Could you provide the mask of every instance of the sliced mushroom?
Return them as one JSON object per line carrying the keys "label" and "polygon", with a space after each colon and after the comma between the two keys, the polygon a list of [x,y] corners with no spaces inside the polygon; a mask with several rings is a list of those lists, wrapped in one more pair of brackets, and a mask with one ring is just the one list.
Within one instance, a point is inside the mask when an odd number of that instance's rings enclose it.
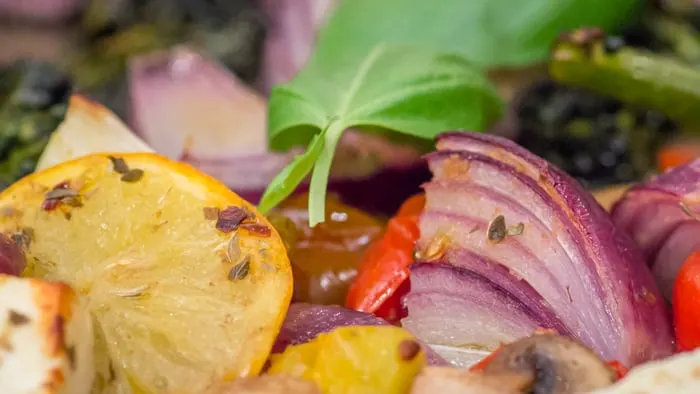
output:
{"label": "sliced mushroom", "polygon": [[614,383],[616,378],[614,372],[592,351],[580,344],[568,338],[552,334],[537,334],[512,343],[502,348],[484,370],[486,374],[501,374],[505,373],[524,374],[528,375],[531,380],[531,386],[522,393],[545,394],[559,394],[582,393],[609,386]]}
{"label": "sliced mushroom", "polygon": [[488,374],[450,367],[425,367],[415,379],[410,394],[433,394],[437,393],[444,394],[521,394],[531,386],[531,379],[525,374],[502,373]]}

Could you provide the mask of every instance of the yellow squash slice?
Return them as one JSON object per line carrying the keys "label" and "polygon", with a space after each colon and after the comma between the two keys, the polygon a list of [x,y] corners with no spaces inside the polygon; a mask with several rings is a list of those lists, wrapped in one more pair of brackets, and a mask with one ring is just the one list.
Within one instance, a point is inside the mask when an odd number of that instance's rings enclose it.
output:
{"label": "yellow squash slice", "polygon": [[282,354],[273,355],[268,373],[295,376],[315,382],[323,394],[405,394],[409,392],[414,380],[426,363],[426,355],[421,346],[409,332],[399,327],[387,326],[348,326],[337,328],[328,333],[322,334],[307,343],[288,347]]}
{"label": "yellow squash slice", "polygon": [[292,274],[282,241],[266,219],[224,185],[188,166],[151,153],[89,155],[52,167],[24,178],[0,194],[0,231],[17,239],[24,245],[29,260],[25,275],[65,282],[84,298],[94,320],[96,377],[93,393],[143,393],[194,394],[233,378],[255,375],[260,371],[281,325],[292,293]]}

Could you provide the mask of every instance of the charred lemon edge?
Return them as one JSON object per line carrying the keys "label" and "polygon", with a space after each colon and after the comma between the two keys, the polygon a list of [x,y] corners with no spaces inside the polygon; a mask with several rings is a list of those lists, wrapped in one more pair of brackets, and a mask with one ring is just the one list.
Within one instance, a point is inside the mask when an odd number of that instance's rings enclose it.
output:
{"label": "charred lemon edge", "polygon": [[[78,157],[30,174],[22,178],[0,193],[0,202],[14,200],[13,195],[22,189],[29,187],[32,182],[39,184],[45,182],[52,184],[62,181],[83,171],[85,167],[83,163],[92,160],[109,160],[109,156],[116,156],[135,164],[143,169],[154,168],[160,171],[167,170],[182,176],[181,180],[175,179],[176,184],[181,185],[184,190],[220,196],[220,200],[228,200],[235,204],[242,204],[258,215],[262,223],[271,229],[271,240],[280,244],[282,250],[286,251],[284,243],[276,230],[264,215],[260,214],[254,206],[215,178],[198,170],[189,164],[172,160],[160,154],[147,152],[130,153],[116,152],[101,152]],[[286,296],[281,302],[282,307],[271,324],[275,326],[277,334],[281,330],[293,292],[293,279],[290,260],[285,252],[282,256],[276,256],[279,261],[279,273],[286,276],[288,285],[285,292]],[[232,380],[239,377],[254,376],[259,375],[272,350],[276,336],[270,338],[266,352],[251,362],[250,368],[246,374],[233,376],[226,375],[226,380]],[[35,278],[22,272],[21,277]],[[193,177],[198,182],[192,182]]]}

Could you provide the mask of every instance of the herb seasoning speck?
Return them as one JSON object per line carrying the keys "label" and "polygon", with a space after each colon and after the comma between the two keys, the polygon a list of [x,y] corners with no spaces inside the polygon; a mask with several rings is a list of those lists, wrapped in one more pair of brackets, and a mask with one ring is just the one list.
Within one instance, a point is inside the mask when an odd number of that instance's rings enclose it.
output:
{"label": "herb seasoning speck", "polygon": [[112,162],[114,171],[120,174],[125,174],[129,171],[129,167],[123,159],[119,157],[109,156],[109,158]]}
{"label": "herb seasoning speck", "polygon": [[505,219],[503,215],[498,215],[489,223],[487,231],[487,237],[490,242],[495,243],[499,243],[505,239],[506,233],[506,228]]}
{"label": "herb seasoning speck", "polygon": [[696,213],[692,211],[690,207],[682,201],[679,203],[681,209],[685,215],[692,219],[696,220],[700,220],[700,219]]}
{"label": "herb seasoning speck", "polygon": [[240,280],[244,279],[248,276],[250,269],[250,259],[247,255],[241,262],[233,266],[229,272],[228,277],[229,280]]}
{"label": "herb seasoning speck", "polygon": [[240,246],[238,242],[238,238],[237,234],[234,234],[229,241],[227,247],[227,257],[229,262],[231,263],[235,262],[239,260],[242,252]]}
{"label": "herb seasoning speck", "polygon": [[20,326],[29,323],[30,320],[29,317],[23,314],[13,310],[9,310],[9,322],[14,326]]}
{"label": "herb seasoning speck", "polygon": [[509,236],[515,236],[520,235],[523,233],[524,229],[524,223],[521,222],[513,226],[509,226],[506,231],[506,235]]}
{"label": "herb seasoning speck", "polygon": [[142,178],[144,174],[143,170],[139,169],[131,169],[121,176],[121,180],[125,182],[132,183],[138,182]]}

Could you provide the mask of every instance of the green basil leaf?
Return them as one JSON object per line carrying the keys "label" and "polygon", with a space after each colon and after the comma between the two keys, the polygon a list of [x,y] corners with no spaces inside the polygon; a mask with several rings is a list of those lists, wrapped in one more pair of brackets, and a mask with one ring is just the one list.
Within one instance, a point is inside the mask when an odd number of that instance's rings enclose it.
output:
{"label": "green basil leaf", "polygon": [[[268,125],[272,148],[285,149],[305,143],[323,129],[322,137],[314,139],[303,162],[292,163],[294,170],[285,169],[268,188],[260,208],[265,211],[288,195],[308,173],[310,167],[314,165],[309,194],[309,221],[311,226],[324,221],[326,188],[335,147],[345,129],[356,126],[393,131],[424,139],[431,139],[444,130],[463,129],[483,131],[503,113],[503,104],[496,91],[483,74],[460,56],[441,53],[417,47],[378,45],[362,57],[344,63],[342,67],[326,68],[324,64],[312,60],[290,83],[273,88],[269,102]],[[324,141],[321,154],[317,152],[320,139]]]}
{"label": "green basil leaf", "polygon": [[321,133],[313,138],[306,151],[302,154],[298,155],[278,174],[273,179],[261,198],[257,209],[264,214],[289,196],[311,171],[319,157],[324,150],[324,142],[325,133]]}
{"label": "green basil leaf", "polygon": [[634,16],[636,9],[645,2],[638,0],[440,0],[436,2],[421,0],[350,0],[340,4],[321,33],[317,42],[316,58],[331,68],[358,57],[362,57],[378,43],[419,45],[438,50],[459,53],[477,65],[485,67],[526,65],[546,59],[551,45],[561,32],[580,27],[596,26],[607,30],[616,28],[628,18]]}
{"label": "green basil leaf", "polygon": [[457,55],[439,53],[424,48],[380,45],[354,61],[345,63],[343,67],[328,69],[322,64],[312,61],[290,83],[275,87],[272,92],[269,105],[268,128],[273,149],[286,149],[306,142],[313,133],[325,129],[332,121],[339,130],[357,126],[377,127],[423,138],[430,139],[442,131],[459,128],[483,131],[502,114],[503,104],[494,88],[480,71]]}

